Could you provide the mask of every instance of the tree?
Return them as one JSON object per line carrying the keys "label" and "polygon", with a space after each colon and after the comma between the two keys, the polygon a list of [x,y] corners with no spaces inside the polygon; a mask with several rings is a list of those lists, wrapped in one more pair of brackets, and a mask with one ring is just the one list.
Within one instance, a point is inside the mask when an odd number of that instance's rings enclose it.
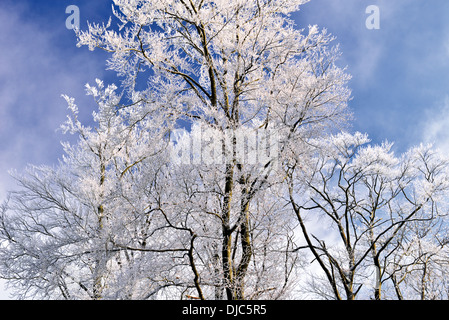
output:
{"label": "tree", "polygon": [[447,238],[440,237],[447,234],[447,223],[442,218],[414,223],[398,237],[398,248],[393,254],[387,266],[385,281],[391,281],[390,287],[389,298],[395,298],[401,300],[446,300],[448,292],[447,273],[448,269],[447,250]]}
{"label": "tree", "polygon": [[[117,29],[111,29],[111,18],[107,25],[90,24],[88,31],[77,31],[79,44],[110,51],[109,67],[123,77],[123,96],[116,95],[114,87],[87,87],[99,104],[99,111],[95,116],[97,128],[85,128],[76,119],[76,108],[72,99],[66,98],[75,117],[69,119],[66,128],[81,135],[76,146],[65,145],[66,156],[57,168],[33,167],[24,176],[16,175],[23,190],[12,193],[2,215],[2,241],[7,248],[1,258],[3,276],[22,286],[29,296],[40,294],[68,298],[150,297],[157,293],[159,297],[189,297],[222,299],[224,290],[227,299],[287,297],[298,256],[285,250],[293,247],[293,224],[274,195],[264,198],[263,192],[276,189],[282,180],[275,171],[288,158],[291,147],[346,120],[346,106],[349,94],[346,84],[349,77],[334,64],[339,52],[329,47],[332,38],[314,26],[305,34],[295,28],[289,14],[297,10],[305,1],[137,1],[114,0],[114,15],[121,23]],[[170,157],[178,143],[173,135],[177,128],[198,128],[219,137],[211,143],[223,151],[224,161],[209,163],[202,152],[199,163],[174,163]],[[239,157],[242,132],[254,136],[259,150],[270,149],[268,135],[274,131],[279,152],[271,151],[270,156],[252,161]],[[145,90],[135,89],[142,79],[149,84]],[[47,266],[36,269],[44,255]],[[208,147],[202,135],[199,144]],[[155,265],[153,255],[162,256]],[[13,256],[17,264],[10,265]]]}
{"label": "tree", "polygon": [[[288,16],[307,1],[161,1],[156,3],[148,1],[114,1],[117,8],[114,14],[122,23],[118,31],[111,30],[109,25],[90,25],[88,31],[79,33],[79,45],[87,45],[91,49],[100,48],[113,54],[108,65],[125,79],[123,84],[130,92],[134,92],[136,81],[147,75],[152,86],[144,93],[157,95],[161,106],[168,101],[167,94],[172,98],[170,106],[164,106],[177,120],[201,126],[206,131],[212,129],[218,132],[230,131],[233,143],[228,150],[228,155],[219,168],[215,167],[212,178],[204,174],[212,170],[203,163],[191,169],[198,174],[190,180],[203,188],[202,192],[208,200],[194,199],[210,206],[196,210],[216,219],[210,222],[220,227],[213,232],[221,232],[220,243],[212,245],[221,249],[213,255],[221,259],[222,284],[228,299],[241,299],[245,297],[244,288],[250,262],[254,259],[256,246],[251,243],[251,214],[253,205],[263,189],[269,187],[276,179],[272,169],[275,162],[283,159],[272,159],[254,166],[237,162],[235,137],[240,129],[247,128],[258,134],[275,128],[283,154],[288,155],[289,145],[298,143],[325,128],[345,121],[347,117],[346,106],[350,91],[345,87],[349,77],[335,65],[337,50],[328,48],[332,37],[312,26],[306,36],[296,29]],[[214,203],[206,195],[216,198]]]}
{"label": "tree", "polygon": [[[366,135],[341,133],[330,138],[315,141],[316,155],[312,157],[307,165],[294,164],[289,172],[289,194],[290,202],[300,224],[305,244],[296,249],[309,249],[325,276],[325,281],[329,289],[325,291],[330,298],[354,300],[369,280],[374,283],[372,298],[381,299],[383,282],[391,278],[397,285],[396,272],[407,270],[408,264],[395,260],[399,251],[405,254],[403,250],[411,240],[405,240],[403,230],[410,237],[412,225],[435,222],[445,210],[441,210],[445,203],[441,198],[448,189],[447,161],[442,158],[428,146],[415,147],[401,157],[395,157],[391,150],[392,144],[385,143],[379,146],[362,146],[369,141]],[[334,232],[338,240],[329,244],[319,235],[312,234],[306,220],[312,214],[319,215],[322,224]],[[429,255],[428,251],[416,258],[421,259]],[[305,183],[296,183],[297,178]]]}
{"label": "tree", "polygon": [[[158,111],[143,107],[138,100],[131,106],[118,106],[121,98],[116,92],[116,87],[112,85],[105,88],[102,82],[97,79],[97,87],[86,86],[89,94],[95,97],[99,110],[94,116],[96,128],[84,127],[77,119],[78,110],[73,99],[66,97],[71,114],[62,129],[79,135],[79,141],[74,145],[64,144],[65,155],[57,167],[31,166],[23,175],[14,175],[22,189],[11,193],[0,218],[1,230],[0,235],[4,248],[1,253],[1,274],[23,292],[19,297],[63,298],[68,299],[135,298],[150,298],[161,287],[156,280],[163,272],[163,268],[155,272],[147,263],[157,255],[160,261],[168,254],[181,250],[167,246],[160,250],[160,235],[155,235],[149,239],[149,232],[155,233],[160,226],[153,220],[151,208],[159,187],[160,169],[163,165],[164,149],[163,135],[166,128],[155,127],[155,123],[142,116],[151,113],[154,120]],[[142,271],[147,277],[140,277]],[[144,256],[138,252],[149,253]]]}

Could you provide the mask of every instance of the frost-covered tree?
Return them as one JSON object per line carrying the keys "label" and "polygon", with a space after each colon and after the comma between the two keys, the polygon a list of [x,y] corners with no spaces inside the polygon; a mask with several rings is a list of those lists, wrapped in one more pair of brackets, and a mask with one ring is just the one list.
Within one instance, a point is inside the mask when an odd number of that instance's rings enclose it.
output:
{"label": "frost-covered tree", "polygon": [[[300,223],[304,244],[296,249],[308,249],[316,260],[322,272],[323,283],[314,280],[310,290],[324,297],[336,299],[355,299],[357,295],[366,296],[368,288],[372,287],[372,294],[367,293],[371,298],[382,299],[382,284],[391,279],[397,282],[398,275],[410,267],[403,261],[399,262],[397,257],[406,255],[410,248],[405,249],[413,236],[411,229],[419,224],[433,223],[447,213],[445,198],[449,187],[447,161],[426,145],[414,148],[397,158],[391,150],[392,144],[386,143],[376,146],[366,145],[369,141],[366,135],[341,133],[326,139],[321,139],[311,142],[316,149],[315,154],[305,164],[299,161],[290,167],[289,176],[289,185],[290,203]],[[314,217],[326,228],[327,233],[314,234],[307,220]],[[433,255],[428,250],[417,259]],[[324,237],[335,234],[332,242]]]}
{"label": "frost-covered tree", "polygon": [[[122,22],[117,30],[111,29],[110,25],[90,25],[89,30],[79,32],[79,45],[86,45],[91,49],[100,48],[112,53],[108,66],[124,78],[123,85],[131,92],[135,92],[135,84],[141,79],[148,79],[149,87],[140,94],[155,96],[166,109],[177,120],[202,127],[206,131],[212,129],[219,134],[226,132],[231,136],[224,162],[210,167],[204,161],[189,168],[190,177],[184,185],[186,189],[182,214],[185,218],[207,216],[209,232],[221,235],[210,244],[212,252],[207,261],[221,261],[214,277],[220,274],[220,279],[214,279],[217,299],[223,295],[219,292],[224,288],[227,299],[241,299],[245,297],[245,282],[252,262],[257,264],[258,246],[253,243],[254,223],[259,218],[254,216],[261,191],[280,180],[273,168],[287,157],[290,149],[313,135],[325,132],[330,127],[343,122],[347,119],[346,105],[350,94],[345,84],[349,78],[335,63],[339,51],[329,46],[332,39],[325,31],[320,32],[317,27],[310,27],[306,33],[296,28],[289,16],[307,1],[114,1],[116,8],[113,14]],[[237,160],[235,137],[244,128],[258,136],[275,129],[282,157],[277,154],[265,161],[249,164]],[[185,166],[177,175],[183,175],[186,170]]]}
{"label": "frost-covered tree", "polygon": [[447,233],[447,224],[444,220],[436,218],[414,223],[401,234],[396,241],[398,249],[394,252],[386,265],[386,269],[385,285],[390,288],[385,292],[388,299],[411,300],[448,300],[448,276],[449,266],[447,244],[448,244]]}
{"label": "frost-covered tree", "polygon": [[94,97],[98,105],[98,111],[94,114],[95,128],[85,127],[78,120],[78,109],[73,100],[65,96],[71,113],[62,129],[79,135],[79,142],[73,145],[64,143],[65,155],[56,167],[30,166],[24,174],[13,174],[22,188],[11,193],[0,218],[1,226],[1,275],[9,280],[20,293],[19,297],[59,298],[72,299],[131,298],[149,298],[161,288],[156,279],[163,275],[164,267],[156,271],[150,262],[156,259],[162,266],[166,254],[178,251],[181,245],[169,243],[162,245],[160,239],[168,240],[161,234],[150,234],[167,225],[154,217],[160,181],[164,179],[160,171],[165,162],[163,137],[166,129],[142,115],[152,114],[152,119],[160,119],[160,111],[143,106],[140,100],[130,106],[119,105],[121,98],[113,85],[106,87],[98,79],[96,87],[87,86],[88,93]]}
{"label": "frost-covered tree", "polygon": [[[290,251],[294,241],[294,223],[276,195],[282,179],[277,170],[311,137],[319,137],[348,119],[346,107],[350,92],[346,87],[349,76],[335,65],[339,50],[330,46],[333,37],[313,26],[306,31],[297,28],[290,17],[306,0],[244,1],[161,1],[113,0],[113,14],[120,25],[111,28],[112,18],[106,25],[90,24],[87,31],[77,31],[79,46],[86,45],[92,50],[99,48],[112,53],[107,65],[122,77],[123,97],[116,96],[114,88],[87,88],[99,102],[100,110],[95,114],[96,128],[85,128],[73,117],[65,127],[81,136],[79,144],[65,146],[66,156],[57,168],[33,167],[26,174],[16,176],[23,189],[12,193],[2,217],[2,242],[7,249],[2,252],[2,275],[21,286],[29,296],[54,294],[68,298],[157,297],[250,299],[289,297],[298,257]],[[181,145],[174,134],[182,128],[205,150],[212,144],[222,160],[207,161],[207,152],[201,152],[199,161],[174,161],[173,150]],[[250,152],[252,145],[260,151],[257,157],[240,155]],[[238,140],[248,136],[254,137],[255,145]],[[186,159],[194,158],[197,151],[195,144]],[[74,102],[67,98],[76,117]]]}

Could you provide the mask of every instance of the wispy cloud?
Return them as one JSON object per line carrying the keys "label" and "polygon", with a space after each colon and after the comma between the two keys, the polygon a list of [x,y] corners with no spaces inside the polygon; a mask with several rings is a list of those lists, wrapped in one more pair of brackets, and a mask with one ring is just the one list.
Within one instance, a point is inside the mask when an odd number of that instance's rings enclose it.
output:
{"label": "wispy cloud", "polygon": [[[11,180],[6,171],[15,168],[20,169],[28,163],[55,163],[61,151],[59,140],[67,138],[59,135],[55,131],[66,118],[66,102],[59,96],[64,93],[75,96],[84,106],[81,111],[90,114],[91,101],[84,98],[84,84],[102,76],[105,64],[90,53],[76,48],[75,42],[69,47],[59,45],[68,38],[75,38],[62,22],[59,28],[54,28],[33,22],[24,18],[27,7],[23,5],[0,7],[0,46],[0,200],[4,198],[6,190],[11,188]],[[61,11],[60,19],[63,23],[65,12]]]}
{"label": "wispy cloud", "polygon": [[[337,41],[341,44],[342,55],[341,64],[347,67],[353,77],[350,84],[354,99],[350,104],[355,116],[354,129],[366,132],[377,142],[387,139],[396,142],[396,146],[402,151],[406,148],[420,142],[424,134],[419,130],[422,119],[427,118],[428,108],[434,108],[440,98],[446,94],[449,83],[449,26],[447,19],[449,12],[449,2],[442,0],[435,0],[430,3],[424,0],[398,0],[394,1],[384,0],[375,0],[368,2],[356,0],[314,0],[304,6],[304,10],[298,15],[298,20],[304,24],[315,23],[326,28],[337,37]],[[380,30],[368,30],[364,24],[368,15],[365,11],[368,5],[377,5],[380,10]]]}
{"label": "wispy cloud", "polygon": [[422,140],[427,143],[431,143],[443,153],[449,157],[449,95],[446,95],[444,99],[439,103],[435,106],[427,111],[425,116],[421,124],[420,129],[422,136]]}

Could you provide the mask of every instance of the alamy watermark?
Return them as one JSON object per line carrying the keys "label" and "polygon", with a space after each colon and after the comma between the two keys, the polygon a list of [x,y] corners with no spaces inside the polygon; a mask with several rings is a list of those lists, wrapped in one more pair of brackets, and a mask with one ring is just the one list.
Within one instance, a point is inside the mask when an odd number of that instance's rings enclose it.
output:
{"label": "alamy watermark", "polygon": [[365,13],[369,15],[366,20],[365,23],[366,28],[370,30],[376,29],[380,29],[380,10],[378,6],[374,5],[371,5],[366,8]]}
{"label": "alamy watermark", "polygon": [[[369,15],[366,19],[365,24],[366,28],[370,30],[376,29],[380,29],[380,8],[376,5],[370,5],[366,8],[365,13]],[[66,14],[70,14],[66,19],[65,24],[67,29],[79,29],[80,23],[80,11],[78,6],[74,5],[70,5],[66,7]]]}
{"label": "alamy watermark", "polygon": [[260,165],[265,166],[269,164],[274,167],[277,166],[280,150],[280,137],[277,130],[267,130],[261,129],[257,130],[250,128],[241,128],[234,130],[224,130],[211,128],[198,125],[194,125],[190,131],[183,129],[178,129],[173,133],[171,141],[171,159],[174,164],[218,165],[234,162],[238,164]]}
{"label": "alamy watermark", "polygon": [[79,29],[80,25],[80,11],[78,6],[74,5],[68,5],[66,9],[65,13],[70,15],[67,17],[65,22],[66,28],[70,30],[75,29]]}

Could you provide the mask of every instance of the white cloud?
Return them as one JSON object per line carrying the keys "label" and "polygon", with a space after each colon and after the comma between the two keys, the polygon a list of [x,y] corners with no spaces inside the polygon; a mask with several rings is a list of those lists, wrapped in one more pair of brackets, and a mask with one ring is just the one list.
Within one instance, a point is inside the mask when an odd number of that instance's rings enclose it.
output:
{"label": "white cloud", "polygon": [[449,156],[449,96],[446,96],[442,102],[438,106],[433,108],[427,112],[426,116],[421,126],[422,134],[422,138],[424,142],[429,143],[433,143],[436,148],[440,149],[441,152],[445,153],[445,155]]}
{"label": "white cloud", "polygon": [[[61,151],[59,140],[68,138],[54,132],[66,118],[66,104],[60,95],[64,93],[77,97],[81,111],[89,115],[93,105],[91,100],[85,97],[84,86],[86,82],[91,82],[97,77],[102,78],[105,64],[94,55],[84,50],[76,48],[74,39],[71,48],[61,47],[60,43],[65,37],[74,38],[72,33],[61,23],[60,29],[56,30],[24,19],[22,15],[24,9],[20,6],[9,8],[0,7],[0,29],[5,31],[0,33],[0,190],[0,200],[4,191],[9,185],[6,171],[13,168],[20,169],[28,163],[40,164],[55,161]],[[64,11],[60,14],[64,18]]]}

